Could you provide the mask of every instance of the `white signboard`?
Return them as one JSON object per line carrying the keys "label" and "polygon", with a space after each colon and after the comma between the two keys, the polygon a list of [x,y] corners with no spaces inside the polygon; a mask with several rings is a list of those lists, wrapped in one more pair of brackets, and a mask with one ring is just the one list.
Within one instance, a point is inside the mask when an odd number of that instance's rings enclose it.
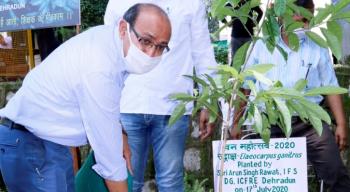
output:
{"label": "white signboard", "polygon": [[[287,139],[271,139],[269,144],[265,144],[261,139],[247,140],[230,140],[226,143],[224,156],[220,153],[221,149],[221,141],[213,141],[213,160],[215,192],[219,192],[219,179],[222,174],[222,191],[225,192],[307,192],[307,167],[306,142],[306,138],[291,138]],[[221,159],[224,159],[224,169],[220,172]]]}

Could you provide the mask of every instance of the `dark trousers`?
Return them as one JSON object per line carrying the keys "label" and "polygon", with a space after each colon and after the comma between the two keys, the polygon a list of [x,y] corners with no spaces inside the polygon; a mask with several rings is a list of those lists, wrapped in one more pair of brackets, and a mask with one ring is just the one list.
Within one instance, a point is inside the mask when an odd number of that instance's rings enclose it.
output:
{"label": "dark trousers", "polygon": [[[304,122],[298,118],[292,118],[292,125],[293,129],[291,137],[306,137],[307,145],[307,155],[308,161],[312,164],[315,169],[316,173],[324,182],[331,192],[350,192],[350,180],[348,172],[341,159],[340,152],[338,146],[335,141],[335,138],[329,126],[325,124],[323,126],[323,131],[321,136],[318,135],[312,125]],[[274,138],[284,137],[284,135],[280,128],[274,125],[271,129],[271,137]]]}
{"label": "dark trousers", "polygon": [[238,49],[251,39],[250,37],[231,37],[231,54],[233,59],[234,57],[234,56]]}

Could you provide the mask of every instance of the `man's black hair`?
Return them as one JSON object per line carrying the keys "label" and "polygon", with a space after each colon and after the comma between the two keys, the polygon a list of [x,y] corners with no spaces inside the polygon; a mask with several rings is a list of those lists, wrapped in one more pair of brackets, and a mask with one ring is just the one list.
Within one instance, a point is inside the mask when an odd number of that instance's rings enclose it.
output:
{"label": "man's black hair", "polygon": [[315,5],[314,4],[313,0],[296,0],[294,3],[298,6],[300,6],[309,10],[314,10]]}
{"label": "man's black hair", "polygon": [[158,13],[165,15],[163,16],[167,16],[167,14],[161,8],[156,5],[148,3],[137,3],[128,9],[123,16],[123,19],[129,23],[131,27],[134,27],[136,20],[139,14],[142,9],[143,8],[148,7],[153,8],[158,11],[160,12]]}

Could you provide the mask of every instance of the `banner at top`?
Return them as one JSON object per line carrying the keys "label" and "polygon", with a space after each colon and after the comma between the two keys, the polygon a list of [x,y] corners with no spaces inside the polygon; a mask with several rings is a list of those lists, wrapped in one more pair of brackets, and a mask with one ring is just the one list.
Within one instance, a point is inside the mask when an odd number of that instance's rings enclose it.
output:
{"label": "banner at top", "polygon": [[71,26],[80,24],[80,0],[0,0],[0,31],[9,31],[31,29],[44,28],[64,26]]}

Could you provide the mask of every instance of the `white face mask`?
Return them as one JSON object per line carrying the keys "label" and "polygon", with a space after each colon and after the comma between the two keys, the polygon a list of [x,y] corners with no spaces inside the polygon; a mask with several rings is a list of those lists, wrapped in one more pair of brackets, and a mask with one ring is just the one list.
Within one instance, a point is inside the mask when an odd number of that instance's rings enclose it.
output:
{"label": "white face mask", "polygon": [[129,25],[128,23],[127,28],[128,37],[130,44],[127,54],[124,58],[126,66],[126,71],[130,73],[137,74],[141,74],[146,73],[152,70],[153,69],[160,63],[162,56],[152,57],[148,55],[135,46],[130,37]]}
{"label": "white face mask", "polygon": [[299,38],[303,36],[305,36],[305,32],[308,31],[304,28],[298,28],[293,31]]}

